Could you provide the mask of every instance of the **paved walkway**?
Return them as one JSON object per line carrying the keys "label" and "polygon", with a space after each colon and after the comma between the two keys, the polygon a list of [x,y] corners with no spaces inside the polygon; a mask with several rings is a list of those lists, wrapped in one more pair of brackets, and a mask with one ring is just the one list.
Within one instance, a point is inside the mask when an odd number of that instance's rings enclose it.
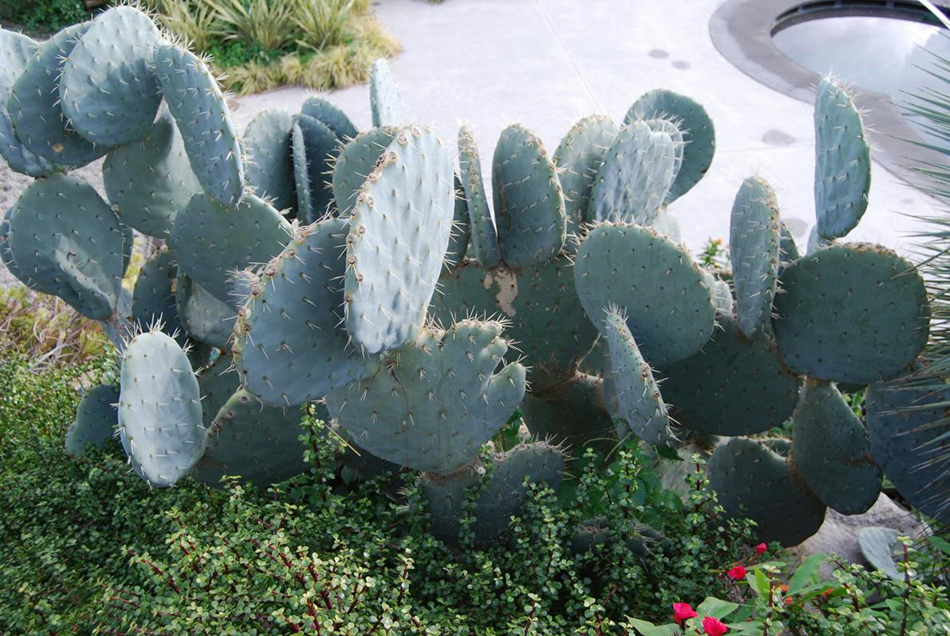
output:
{"label": "paved walkway", "polygon": [[[662,86],[693,97],[705,106],[716,125],[718,150],[709,174],[696,188],[673,205],[689,247],[698,248],[709,237],[728,238],[729,215],[734,195],[743,179],[757,172],[776,188],[782,215],[803,248],[814,217],[813,193],[814,143],[812,106],[766,88],[736,69],[715,50],[706,27],[720,0],[448,0],[435,6],[422,0],[381,0],[377,7],[378,16],[406,50],[390,63],[406,105],[419,122],[435,124],[446,139],[454,140],[459,122],[470,122],[477,134],[486,175],[490,175],[490,162],[496,138],[508,123],[521,122],[539,134],[552,154],[561,138],[581,116],[601,112],[621,120],[628,106],[645,91]],[[875,162],[869,209],[851,239],[879,242],[910,254],[914,240],[907,237],[919,224],[905,216],[935,214],[933,203]],[[270,107],[296,109],[308,93],[300,89],[287,89],[245,98],[235,115],[242,126],[259,110]],[[347,111],[360,128],[371,125],[367,85],[330,93],[328,97]]]}

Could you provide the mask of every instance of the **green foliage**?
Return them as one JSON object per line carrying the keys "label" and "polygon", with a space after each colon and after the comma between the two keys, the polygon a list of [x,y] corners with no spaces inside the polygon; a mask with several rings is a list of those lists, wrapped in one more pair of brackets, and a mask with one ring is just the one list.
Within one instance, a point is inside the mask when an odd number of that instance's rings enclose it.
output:
{"label": "green foliage", "polygon": [[83,0],[31,0],[27,2],[20,2],[16,1],[0,3],[0,21],[16,23],[31,31],[42,32],[51,32],[59,30],[81,21],[88,19],[89,15]]}
{"label": "green foliage", "polygon": [[726,270],[730,269],[730,254],[728,246],[724,246],[721,238],[708,238],[698,256],[699,262],[706,267]]}
{"label": "green foliage", "polygon": [[[918,554],[910,540],[902,538],[904,557],[897,565],[904,579],[894,580],[879,572],[870,572],[860,565],[848,564],[816,554],[808,558],[795,569],[784,562],[771,560],[752,564],[738,572],[725,600],[709,596],[695,610],[696,616],[681,623],[669,623],[657,626],[645,620],[630,619],[629,626],[644,636],[692,634],[702,634],[701,627],[704,617],[710,616],[720,619],[728,626],[729,634],[762,636],[768,634],[814,634],[846,636],[863,636],[871,634],[915,635],[924,636],[950,633],[950,601],[945,588],[920,578]],[[826,580],[819,575],[819,568],[824,562],[833,566],[832,576]]]}

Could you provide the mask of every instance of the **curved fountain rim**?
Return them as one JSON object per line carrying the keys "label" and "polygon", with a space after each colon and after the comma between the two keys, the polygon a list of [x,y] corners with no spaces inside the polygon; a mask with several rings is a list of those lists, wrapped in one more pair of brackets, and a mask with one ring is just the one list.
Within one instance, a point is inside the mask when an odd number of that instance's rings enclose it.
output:
{"label": "curved fountain rim", "polygon": [[[854,16],[887,17],[941,25],[926,7],[915,0],[814,0],[806,3],[801,0],[727,0],[714,13],[709,24],[710,37],[721,54],[742,72],[764,85],[806,103],[813,103],[816,88],[823,76],[793,61],[778,49],[773,40],[774,34],[793,25],[812,20]],[[906,122],[889,95],[859,88],[853,98],[868,128],[868,136],[873,145],[872,157],[889,171],[912,185],[921,183],[921,175],[913,167],[933,163],[950,168],[950,158],[941,153],[912,144],[906,140],[920,140],[919,136]],[[950,4],[944,1],[937,4],[946,13],[950,13]]]}

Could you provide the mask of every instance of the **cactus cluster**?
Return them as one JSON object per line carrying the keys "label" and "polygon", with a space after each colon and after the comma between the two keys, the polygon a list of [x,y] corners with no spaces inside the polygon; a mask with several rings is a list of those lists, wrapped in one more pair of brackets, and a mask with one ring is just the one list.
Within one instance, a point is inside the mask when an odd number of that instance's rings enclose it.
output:
{"label": "cactus cluster", "polygon": [[[870,162],[860,117],[845,92],[829,80],[821,84],[817,103],[816,236],[822,246],[802,257],[782,224],[772,187],[758,176],[743,182],[732,208],[732,274],[707,271],[682,247],[669,207],[700,181],[714,159],[715,129],[701,104],[668,90],[650,91],[634,103],[621,124],[603,115],[582,118],[550,157],[537,135],[517,123],[503,130],[491,160],[492,192],[487,196],[474,132],[462,126],[456,148],[407,118],[387,64],[374,64],[371,89],[374,128],[362,132],[334,105],[314,96],[295,114],[267,110],[237,134],[225,99],[203,61],[165,37],[137,9],[118,6],[41,44],[0,31],[0,151],[13,169],[37,177],[0,224],[0,255],[12,273],[33,289],[61,297],[83,314],[135,336],[121,343],[121,385],[89,391],[66,440],[73,453],[115,429],[138,473],[159,487],[189,475],[212,484],[227,473],[264,485],[302,471],[297,408],[308,403],[362,454],[419,471],[437,535],[455,538],[468,486],[477,483],[475,542],[494,540],[526,497],[526,481],[558,484],[570,448],[593,444],[608,448],[633,435],[648,444],[675,446],[697,434],[715,447],[708,469],[728,513],[752,516],[763,539],[795,544],[818,529],[827,505],[848,514],[867,510],[879,492],[882,472],[915,488],[921,478],[904,474],[915,456],[910,442],[898,453],[882,434],[900,427],[891,403],[913,401],[875,384],[870,402],[871,439],[832,383],[869,384],[893,379],[914,362],[928,338],[929,308],[921,278],[907,261],[879,246],[839,243],[865,211]],[[133,229],[167,242],[146,264],[130,297],[121,288]],[[796,437],[783,456],[759,440],[727,438],[760,433],[792,417]],[[523,417],[522,443],[488,458],[480,452],[519,411]],[[102,156],[107,200],[67,171]]]}

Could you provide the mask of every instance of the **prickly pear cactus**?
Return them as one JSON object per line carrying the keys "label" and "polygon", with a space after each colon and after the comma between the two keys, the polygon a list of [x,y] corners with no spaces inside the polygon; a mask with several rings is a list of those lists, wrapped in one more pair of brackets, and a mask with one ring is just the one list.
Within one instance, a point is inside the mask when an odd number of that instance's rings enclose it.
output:
{"label": "prickly pear cactus", "polygon": [[448,476],[425,474],[422,478],[422,489],[431,515],[432,533],[447,543],[457,544],[467,497],[471,489],[478,488],[473,511],[476,520],[471,528],[475,547],[483,547],[493,542],[507,529],[510,517],[518,512],[530,494],[526,482],[557,488],[564,469],[564,458],[560,450],[543,442],[519,445],[506,452],[493,454],[490,477],[484,480],[485,466],[477,465]]}
{"label": "prickly pear cactus", "polygon": [[419,470],[440,474],[450,474],[474,462],[482,446],[498,433],[515,411],[525,393],[525,368],[519,363],[502,364],[509,345],[503,337],[503,323],[462,320],[446,330],[431,327],[424,330],[402,348],[384,356],[376,372],[344,388],[327,394],[328,410],[359,446],[384,459]]}
{"label": "prickly pear cactus", "polygon": [[[86,139],[102,146],[116,146],[143,139],[149,134],[163,96],[163,89],[156,74],[154,52],[161,43],[159,30],[146,14],[130,6],[118,6],[99,15],[83,33],[68,55],[58,84],[62,110],[72,128]],[[171,91],[166,90],[166,99]]]}
{"label": "prickly pear cactus", "polygon": [[246,182],[257,196],[273,202],[274,207],[280,211],[289,211],[295,216],[297,203],[294,176],[293,143],[292,139],[294,120],[290,113],[280,110],[267,110],[258,114],[247,124],[241,141],[244,153],[244,166]]}
{"label": "prickly pear cactus", "polygon": [[344,309],[346,329],[357,345],[368,354],[398,347],[423,326],[427,308],[435,289],[448,246],[454,215],[454,186],[451,152],[431,129],[411,126],[400,130],[359,192],[351,215],[346,243],[346,273],[344,281]]}
{"label": "prickly pear cactus", "polygon": [[[9,241],[12,254],[19,270],[30,282],[30,286],[39,291],[60,297],[85,316],[98,320],[108,319],[116,311],[124,268],[124,231],[121,223],[109,206],[90,185],[75,177],[57,173],[43,180],[35,181],[21,194],[10,217]],[[51,205],[55,205],[55,214],[48,212]]]}
{"label": "prickly pear cactus", "polygon": [[730,245],[733,280],[736,292],[737,316],[740,329],[751,339],[770,332],[772,306],[777,288],[781,238],[781,229],[778,207],[774,192],[769,184],[761,178],[752,177],[744,181],[736,197],[732,210]]}
{"label": "prickly pear cactus", "polygon": [[459,163],[464,194],[471,230],[471,242],[474,256],[483,267],[495,267],[500,263],[501,255],[496,229],[488,205],[481,171],[480,158],[474,133],[468,125],[459,128],[458,141]]}
{"label": "prickly pear cactus", "polygon": [[136,337],[127,347],[122,357],[118,423],[120,440],[130,459],[133,469],[153,485],[161,487],[171,486],[188,473],[203,455],[205,447],[205,429],[203,425],[199,386],[187,356],[175,341],[161,332],[146,332]]}
{"label": "prickly pear cactus", "polygon": [[834,385],[810,380],[803,389],[800,402],[793,417],[793,439],[790,460],[797,474],[814,494],[827,506],[847,515],[865,513],[877,500],[880,493],[882,477],[881,469],[872,461],[870,444],[863,425]]}
{"label": "prickly pear cactus", "polygon": [[36,177],[51,173],[56,169],[55,165],[43,157],[35,154],[27,148],[21,140],[16,137],[11,119],[6,105],[14,83],[25,70],[32,57],[40,46],[29,37],[16,33],[0,29],[0,154],[14,171]]}
{"label": "prickly pear cactus", "polygon": [[77,409],[76,418],[66,431],[65,448],[68,454],[78,457],[83,455],[89,443],[101,448],[115,434],[117,426],[117,414],[116,405],[119,401],[119,390],[113,383],[96,387],[84,393]]}
{"label": "prickly pear cactus", "polygon": [[591,193],[598,173],[603,163],[608,149],[619,132],[619,127],[610,117],[602,115],[592,115],[579,120],[561,141],[554,155],[553,160],[558,169],[565,202],[568,233],[575,233],[581,224],[588,220],[587,212],[590,206]]}

